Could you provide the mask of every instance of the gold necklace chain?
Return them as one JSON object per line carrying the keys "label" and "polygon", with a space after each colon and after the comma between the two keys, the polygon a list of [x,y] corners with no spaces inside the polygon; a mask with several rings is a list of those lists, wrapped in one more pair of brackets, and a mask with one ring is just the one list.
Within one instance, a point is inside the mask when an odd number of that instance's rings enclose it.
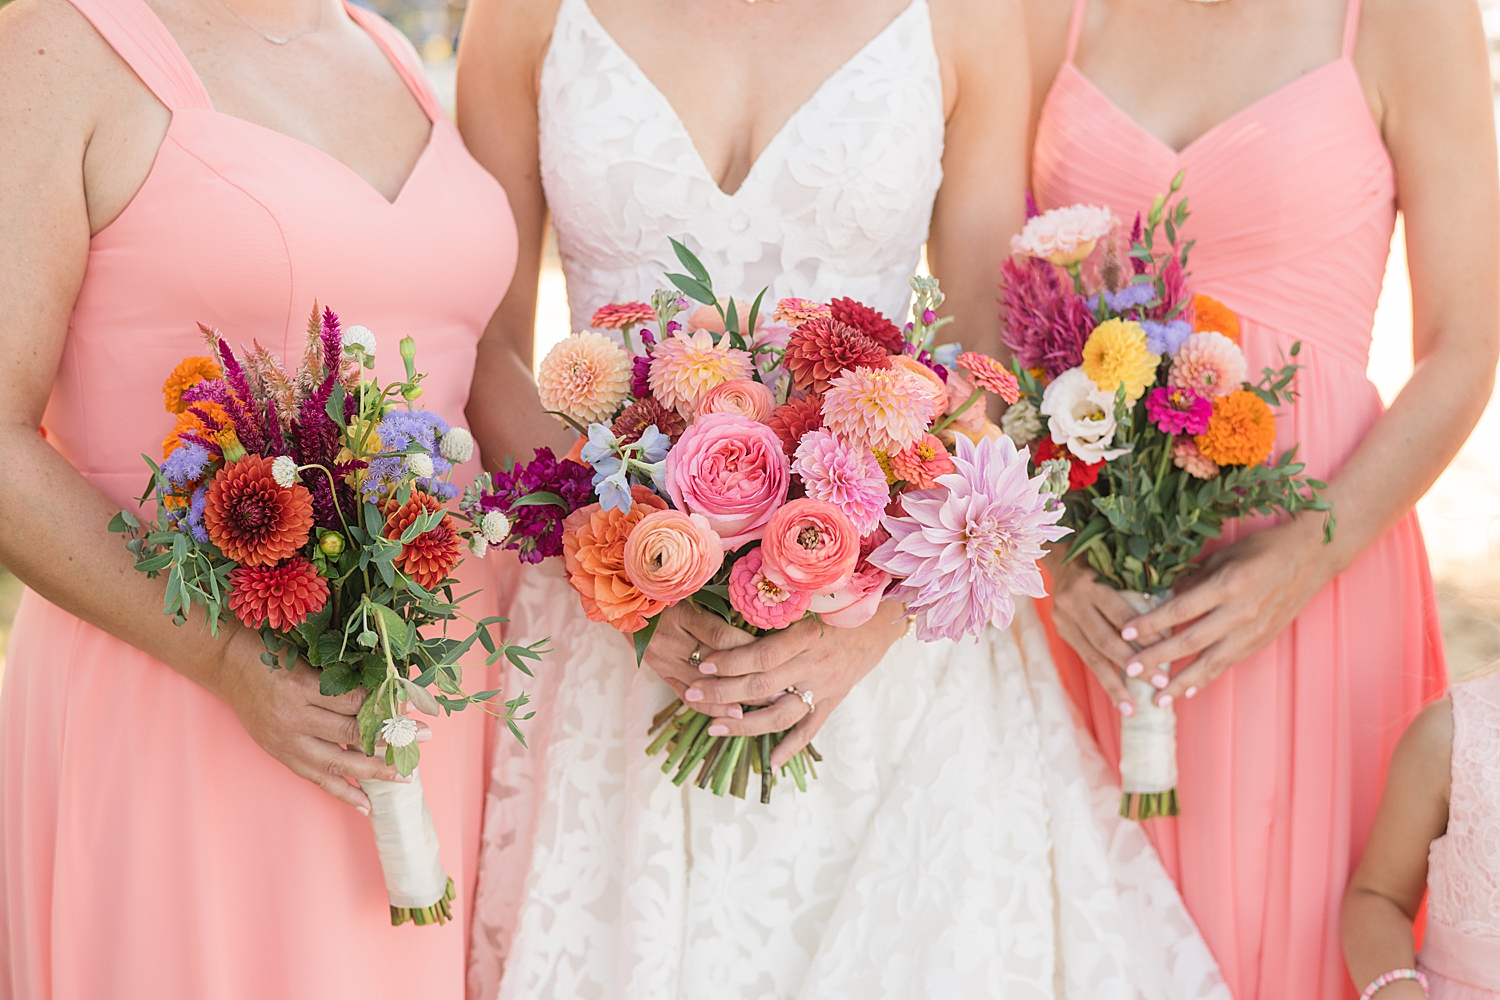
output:
{"label": "gold necklace chain", "polygon": [[220,0],[223,6],[244,25],[270,43],[280,46],[284,46],[290,42],[320,30],[324,3],[319,0],[317,7],[318,14],[316,22],[312,27],[292,36],[277,36],[265,31],[247,19],[226,0]]}

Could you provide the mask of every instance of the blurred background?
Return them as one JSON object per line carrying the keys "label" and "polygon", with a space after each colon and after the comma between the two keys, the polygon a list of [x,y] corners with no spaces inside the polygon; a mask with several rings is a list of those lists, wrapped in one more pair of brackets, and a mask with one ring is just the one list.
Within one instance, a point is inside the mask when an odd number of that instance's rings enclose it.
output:
{"label": "blurred background", "polygon": [[[1452,673],[1458,680],[1500,660],[1500,395],[1500,390],[1458,458],[1418,505],[1434,573]],[[1395,396],[1411,372],[1411,301],[1402,231],[1397,227],[1377,317],[1369,373],[1387,402]],[[435,90],[451,112],[454,78],[454,50],[465,0],[364,0],[403,30],[422,56]],[[539,296],[536,355],[538,359],[571,329],[561,272],[550,239]],[[1497,115],[1500,119],[1500,0],[1479,0],[1491,49],[1492,78],[1496,81]],[[21,589],[19,582],[0,567],[0,668],[3,672],[5,644]]]}

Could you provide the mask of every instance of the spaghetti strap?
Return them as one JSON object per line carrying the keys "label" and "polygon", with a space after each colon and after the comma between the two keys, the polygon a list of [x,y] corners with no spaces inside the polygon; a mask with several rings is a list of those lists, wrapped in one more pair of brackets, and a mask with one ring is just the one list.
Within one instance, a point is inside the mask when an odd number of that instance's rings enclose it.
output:
{"label": "spaghetti strap", "polygon": [[212,103],[203,84],[177,42],[153,10],[142,0],[69,0],[169,111],[193,109],[213,110]]}
{"label": "spaghetti strap", "polygon": [[409,41],[387,21],[378,14],[345,0],[344,6],[350,17],[370,35],[394,67],[429,119],[434,123],[447,119],[447,114],[430,88],[417,56]]}
{"label": "spaghetti strap", "polygon": [[1352,57],[1354,50],[1358,32],[1362,4],[1362,0],[1348,0],[1341,57],[1347,59]]}
{"label": "spaghetti strap", "polygon": [[1088,0],[1074,0],[1073,8],[1070,16],[1069,27],[1065,52],[1065,63],[1071,64],[1074,60],[1077,46],[1081,36],[1084,15],[1086,11]]}

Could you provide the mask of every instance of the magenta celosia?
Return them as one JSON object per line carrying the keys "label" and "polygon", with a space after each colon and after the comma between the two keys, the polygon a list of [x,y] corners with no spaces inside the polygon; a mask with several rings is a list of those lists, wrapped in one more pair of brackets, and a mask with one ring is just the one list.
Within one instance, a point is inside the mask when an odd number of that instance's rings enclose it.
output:
{"label": "magenta celosia", "polygon": [[1002,264],[1002,314],[1006,327],[1004,340],[1025,369],[1042,369],[1049,379],[1081,364],[1083,347],[1096,321],[1084,298],[1065,285],[1057,270],[1045,262],[1034,258],[1007,260]]}

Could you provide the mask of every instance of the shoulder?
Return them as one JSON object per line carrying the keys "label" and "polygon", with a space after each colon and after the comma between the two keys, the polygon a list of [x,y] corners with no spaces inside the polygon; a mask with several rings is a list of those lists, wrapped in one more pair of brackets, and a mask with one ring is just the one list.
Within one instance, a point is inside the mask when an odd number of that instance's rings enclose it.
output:
{"label": "shoulder", "polygon": [[1397,746],[1393,760],[1393,765],[1435,787],[1442,788],[1445,798],[1451,781],[1451,766],[1454,732],[1452,695],[1445,695],[1422,710],[1408,727]]}
{"label": "shoulder", "polygon": [[469,0],[459,44],[459,102],[462,107],[465,92],[484,92],[498,86],[508,89],[518,86],[529,86],[533,99],[538,91],[541,70],[562,0]]}
{"label": "shoulder", "polygon": [[1478,0],[1363,0],[1354,59],[1363,72],[1376,72],[1385,90],[1435,74],[1442,78],[1483,67],[1488,76],[1488,50]]}
{"label": "shoulder", "polygon": [[928,0],[935,38],[940,47],[949,46],[953,51],[978,52],[997,44],[1024,43],[1026,28],[1024,10],[1021,0]]}

